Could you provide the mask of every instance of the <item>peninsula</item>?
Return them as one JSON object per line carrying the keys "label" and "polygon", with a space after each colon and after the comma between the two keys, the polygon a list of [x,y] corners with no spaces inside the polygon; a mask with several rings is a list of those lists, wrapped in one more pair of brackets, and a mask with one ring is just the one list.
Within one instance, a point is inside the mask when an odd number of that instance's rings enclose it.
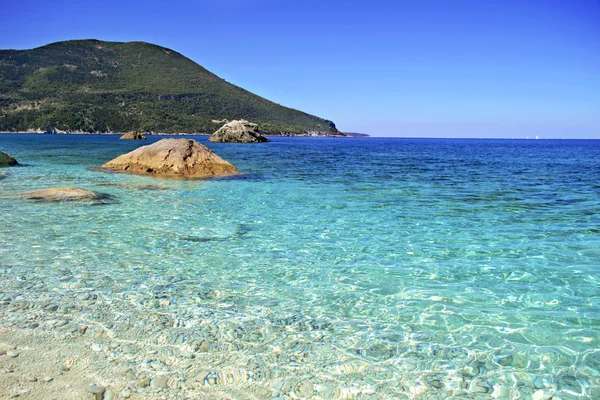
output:
{"label": "peninsula", "polygon": [[107,42],[96,40],[75,40],[55,43],[30,50],[0,50],[0,132],[74,133],[103,133],[135,131],[172,134],[181,133],[197,134],[212,133],[229,120],[243,119],[258,123],[261,133],[269,135],[303,135],[318,136],[341,135],[332,121],[279,105],[225,81],[188,58],[170,49],[143,42]]}

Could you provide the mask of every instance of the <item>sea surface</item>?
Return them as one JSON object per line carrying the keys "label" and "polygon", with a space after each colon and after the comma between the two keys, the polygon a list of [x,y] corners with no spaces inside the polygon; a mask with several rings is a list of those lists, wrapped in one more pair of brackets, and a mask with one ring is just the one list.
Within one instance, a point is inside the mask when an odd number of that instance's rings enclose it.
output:
{"label": "sea surface", "polygon": [[[210,363],[217,383],[235,385],[242,379],[283,398],[315,397],[409,398],[600,398],[600,140],[499,140],[272,138],[270,143],[256,145],[207,143],[207,137],[193,137],[242,170],[240,176],[209,180],[170,179],[100,172],[92,169],[119,155],[163,138],[151,135],[146,141],[120,141],[118,135],[2,135],[0,149],[16,157],[24,165],[0,170],[0,296],[36,296],[36,287],[57,298],[93,293],[106,312],[80,310],[125,337],[193,345],[199,363]],[[16,193],[46,187],[81,187],[112,196],[96,203],[43,203],[19,199]],[[227,369],[241,373],[224,376]]]}

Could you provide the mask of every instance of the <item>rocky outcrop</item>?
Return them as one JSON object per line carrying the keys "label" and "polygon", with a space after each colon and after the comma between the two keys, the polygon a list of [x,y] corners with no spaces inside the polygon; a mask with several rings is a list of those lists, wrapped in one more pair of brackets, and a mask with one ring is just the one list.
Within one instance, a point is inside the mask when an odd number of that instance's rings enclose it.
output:
{"label": "rocky outcrop", "polygon": [[240,172],[232,164],[222,159],[205,146],[193,140],[185,139],[163,139],[153,144],[141,147],[129,153],[120,156],[104,164],[100,169],[150,175],[163,175],[197,177],[205,177],[234,174]]}
{"label": "rocky outcrop", "polygon": [[227,123],[211,135],[209,139],[210,142],[224,142],[247,143],[269,142],[269,140],[261,135],[258,129],[258,125],[244,120],[237,120]]}
{"label": "rocky outcrop", "polygon": [[8,154],[4,152],[0,152],[0,167],[5,167],[15,165],[19,164],[18,163],[16,159]]}
{"label": "rocky outcrop", "polygon": [[138,132],[127,132],[120,137],[120,140],[146,140],[146,136]]}
{"label": "rocky outcrop", "polygon": [[20,195],[26,199],[42,201],[80,201],[85,200],[92,201],[105,199],[109,197],[108,195],[88,190],[77,188],[67,187],[69,188],[49,188],[25,192]]}

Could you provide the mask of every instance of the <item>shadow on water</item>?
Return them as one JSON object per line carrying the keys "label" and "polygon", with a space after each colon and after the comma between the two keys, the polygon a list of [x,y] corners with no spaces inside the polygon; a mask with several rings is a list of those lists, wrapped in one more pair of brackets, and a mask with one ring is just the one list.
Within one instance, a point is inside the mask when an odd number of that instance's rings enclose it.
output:
{"label": "shadow on water", "polygon": [[216,242],[221,242],[242,239],[246,238],[249,232],[251,232],[251,228],[245,224],[239,224],[236,229],[235,233],[232,235],[224,237],[212,236],[207,237],[191,236],[184,236],[180,237],[181,240],[193,242],[197,243]]}
{"label": "shadow on water", "polygon": [[260,182],[269,180],[264,175],[252,173],[242,173],[234,175],[218,176],[210,178],[211,180],[234,181],[255,181]]}
{"label": "shadow on water", "polygon": [[251,173],[247,173],[241,172],[236,174],[217,176],[219,175],[211,176],[200,176],[180,175],[158,174],[152,174],[136,173],[127,171],[110,169],[99,167],[87,167],[86,170],[96,172],[100,172],[108,174],[120,174],[138,176],[150,176],[156,178],[177,181],[177,180],[184,181],[211,181],[232,180],[237,181],[241,180],[248,181],[263,181],[267,179],[262,175]]}
{"label": "shadow on water", "polygon": [[47,198],[40,196],[32,195],[26,191],[21,193],[15,193],[2,196],[0,198],[15,200],[24,200],[32,203],[47,204],[67,204],[71,206],[83,206],[81,207],[112,205],[121,203],[117,198],[109,194],[103,193],[98,193],[92,198]]}

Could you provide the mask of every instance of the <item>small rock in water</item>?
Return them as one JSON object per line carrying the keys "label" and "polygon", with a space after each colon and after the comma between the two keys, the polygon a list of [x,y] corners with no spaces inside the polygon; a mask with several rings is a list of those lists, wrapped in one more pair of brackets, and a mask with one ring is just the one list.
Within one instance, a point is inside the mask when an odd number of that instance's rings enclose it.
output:
{"label": "small rock in water", "polygon": [[124,347],[123,351],[127,354],[134,354],[135,352],[135,350],[130,346],[128,345]]}
{"label": "small rock in water", "polygon": [[313,385],[310,381],[303,381],[297,389],[298,394],[303,397],[307,398],[311,398],[314,394]]}
{"label": "small rock in water", "polygon": [[429,382],[431,386],[435,387],[433,388],[441,389],[443,387],[443,383],[440,381],[436,379]]}
{"label": "small rock in water", "polygon": [[550,398],[550,395],[545,390],[541,389],[536,391],[535,391],[532,396],[532,399],[535,400],[541,400],[545,399]]}
{"label": "small rock in water", "polygon": [[142,388],[146,387],[150,385],[150,381],[148,379],[144,378],[137,381],[136,385],[138,388]]}
{"label": "small rock in water", "polygon": [[181,353],[182,356],[189,359],[193,358],[194,356],[192,352],[184,350],[182,350]]}
{"label": "small rock in water", "polygon": [[126,373],[125,377],[130,380],[136,379],[137,375],[134,370],[130,370]]}
{"label": "small rock in water", "polygon": [[150,386],[154,388],[167,388],[168,384],[168,376],[162,375],[160,375],[153,379],[152,380]]}
{"label": "small rock in water", "polygon": [[210,372],[208,371],[203,371],[196,377],[196,382],[197,380],[200,384],[204,385]]}
{"label": "small rock in water", "polygon": [[23,389],[18,392],[14,392],[9,395],[9,398],[16,398],[22,396],[20,395],[25,395],[29,393],[29,390],[25,389]]}
{"label": "small rock in water", "polygon": [[95,396],[95,400],[102,400],[103,394],[105,392],[105,388],[97,385],[96,384],[92,384],[88,387],[88,391],[94,395]]}

